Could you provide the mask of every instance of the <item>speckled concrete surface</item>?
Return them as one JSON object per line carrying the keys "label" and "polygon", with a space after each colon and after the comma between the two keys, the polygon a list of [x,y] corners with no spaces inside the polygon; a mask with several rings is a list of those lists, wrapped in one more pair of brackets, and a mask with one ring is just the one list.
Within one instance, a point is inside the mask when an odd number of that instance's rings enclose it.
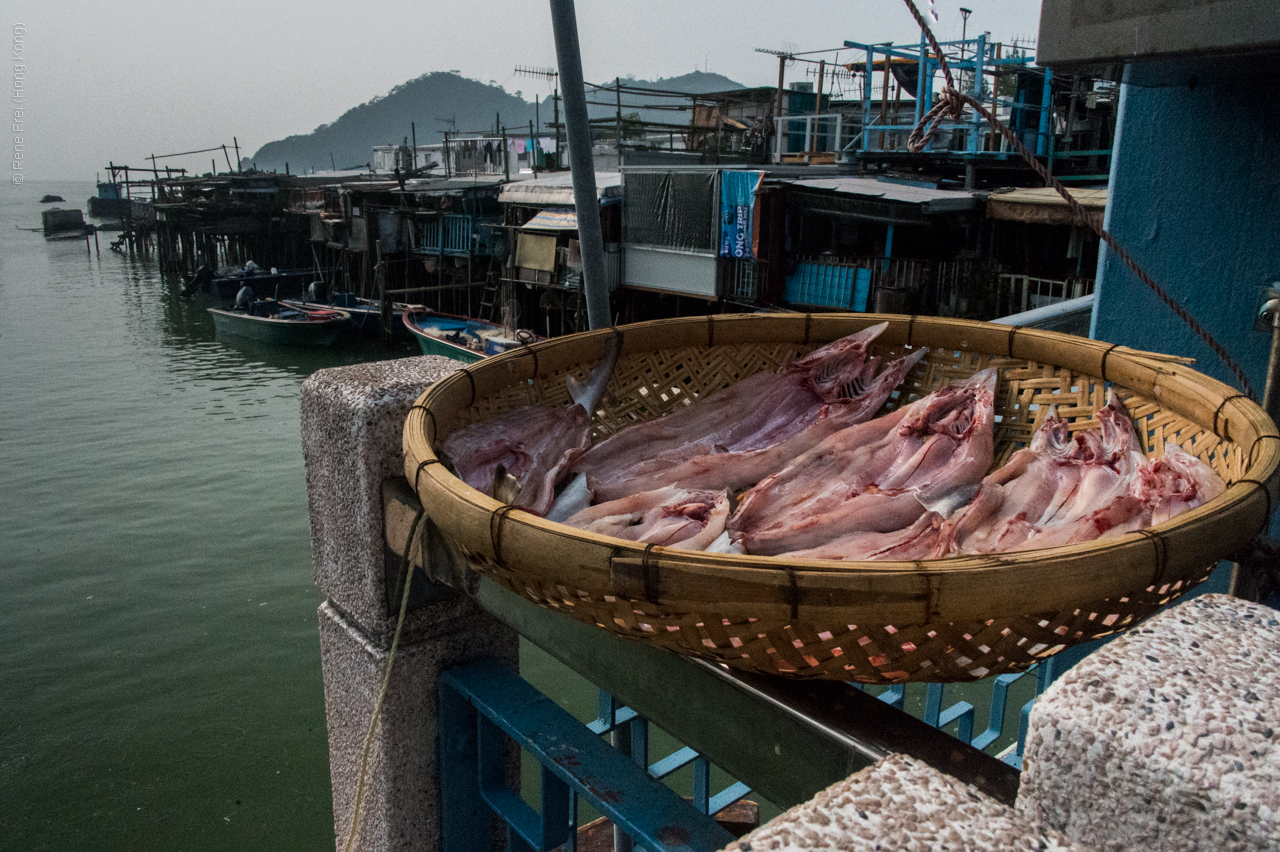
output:
{"label": "speckled concrete surface", "polygon": [[1048,689],[1032,709],[1018,809],[1103,850],[1144,849],[1177,850],[1280,850],[1280,612],[1223,595],[1205,595],[1169,610],[1090,655]]}
{"label": "speckled concrete surface", "polygon": [[317,371],[301,387],[301,424],[311,525],[312,558],[315,581],[332,602],[372,637],[389,636],[395,625],[395,606],[389,607],[384,571],[370,569],[371,565],[383,565],[384,545],[380,484],[384,478],[403,475],[401,432],[410,407],[427,386],[456,370],[460,362],[431,355]]}
{"label": "speckled concrete surface", "polygon": [[[319,610],[321,643],[337,848],[343,848],[350,827],[363,743],[380,687],[398,613],[398,602],[388,601],[382,481],[403,475],[401,435],[409,407],[428,385],[456,369],[459,363],[434,356],[319,371],[301,387],[302,421],[315,579],[329,599]],[[462,596],[426,603],[410,610],[393,669],[389,690],[370,754],[357,850],[364,852],[433,852],[440,849],[438,808],[439,772],[435,747],[438,679],[443,668],[491,655],[515,667],[519,642],[514,632]]]}
{"label": "speckled concrete surface", "polygon": [[[421,852],[441,849],[439,815],[439,769],[435,744],[439,676],[444,669],[490,655],[516,667],[517,643],[514,632],[482,613],[466,618],[450,618],[449,612],[463,605],[461,601],[437,605],[442,632],[431,638],[399,646],[382,715],[370,752],[356,851],[365,852]],[[319,609],[322,658],[337,850],[343,850],[350,827],[363,743],[381,684],[388,654],[327,603]]]}
{"label": "speckled concrete surface", "polygon": [[725,852],[787,852],[802,850],[900,850],[918,852],[944,850],[1080,850],[1088,848],[1068,841],[1062,834],[1042,826],[955,779],[909,757],[895,754],[820,793],[813,799],[790,810],[726,847]]}

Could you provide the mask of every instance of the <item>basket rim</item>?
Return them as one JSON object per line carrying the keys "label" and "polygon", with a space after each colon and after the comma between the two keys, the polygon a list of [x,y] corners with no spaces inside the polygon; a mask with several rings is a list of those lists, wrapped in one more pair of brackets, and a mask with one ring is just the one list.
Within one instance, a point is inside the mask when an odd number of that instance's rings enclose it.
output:
{"label": "basket rim", "polygon": [[[405,473],[423,505],[458,513],[458,543],[485,558],[537,574],[539,562],[527,551],[544,549],[567,537],[599,552],[598,566],[579,566],[578,576],[595,575],[594,591],[661,605],[677,602],[695,609],[732,613],[789,610],[790,616],[878,611],[896,623],[993,618],[1062,609],[1131,591],[1179,583],[1238,548],[1264,527],[1277,500],[1277,471],[1280,467],[1280,431],[1260,407],[1233,388],[1185,366],[1188,360],[1053,332],[967,320],[883,314],[740,314],[652,321],[547,340],[465,366],[428,388],[411,407],[404,430]],[[759,342],[758,329],[766,328],[788,342],[817,345],[879,322],[889,322],[880,344],[933,345],[942,338],[950,348],[1063,366],[1130,390],[1198,424],[1225,442],[1244,447],[1237,438],[1251,437],[1246,474],[1208,503],[1147,529],[1079,544],[1001,554],[967,555],[916,561],[840,561],[682,551],[589,533],[510,507],[464,484],[439,463],[434,450],[437,405],[460,384],[470,384],[472,405],[488,382],[505,387],[529,380],[548,368],[580,364],[598,358],[608,337],[623,335],[623,353],[676,347],[650,345],[655,334],[684,336],[688,346]],[[690,594],[694,586],[721,588],[727,583],[749,600]],[[1236,520],[1239,531],[1221,531],[1223,518]],[[1193,534],[1212,522],[1215,535]],[[1105,557],[1113,569],[1102,572],[1096,563]],[[1201,411],[1188,412],[1194,398]]]}

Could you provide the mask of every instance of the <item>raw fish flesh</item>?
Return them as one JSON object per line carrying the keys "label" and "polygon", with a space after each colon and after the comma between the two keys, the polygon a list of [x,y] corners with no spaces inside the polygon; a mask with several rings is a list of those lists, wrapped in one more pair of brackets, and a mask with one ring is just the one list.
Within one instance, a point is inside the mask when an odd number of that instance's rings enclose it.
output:
{"label": "raw fish flesh", "polygon": [[866,347],[888,327],[882,322],[824,346],[774,372],[760,372],[654,420],[629,426],[594,446],[575,463],[574,470],[599,477],[660,456],[677,462],[720,448],[746,450],[765,446],[801,429],[817,415],[818,404],[857,396],[853,384],[865,378]]}
{"label": "raw fish flesh", "polygon": [[1118,533],[1149,524],[1149,513],[1143,501],[1131,497],[1133,485],[1146,460],[1138,450],[1131,419],[1113,392],[1104,407],[1097,412],[1099,427],[1070,435],[1067,423],[1051,407],[1028,447],[1014,453],[1006,464],[985,479],[972,503],[947,521],[937,555],[1015,551],[1092,540],[1110,532]]}
{"label": "raw fish flesh", "polygon": [[551,508],[557,484],[567,474],[569,465],[589,444],[592,413],[602,396],[620,349],[620,337],[609,339],[604,359],[596,366],[585,385],[570,377],[566,380],[575,403],[559,408],[528,406],[469,425],[451,434],[443,444],[443,452],[451,460],[458,477],[474,488],[490,496],[494,496],[494,481],[500,465],[518,484],[518,494],[512,505],[544,516]]}
{"label": "raw fish flesh", "polygon": [[722,533],[729,513],[729,501],[726,491],[691,490],[673,486],[663,488],[592,506],[568,518],[564,523],[595,533],[645,543],[652,543],[679,549],[703,550]]}
{"label": "raw fish flesh", "polygon": [[670,484],[696,489],[735,490],[752,485],[837,430],[870,419],[928,350],[920,349],[880,370],[880,358],[865,358],[865,346],[886,324],[881,324],[822,348],[775,373],[758,373],[689,406],[651,422],[627,428],[595,446],[574,463],[574,470],[586,473],[589,488],[597,500],[611,500]]}
{"label": "raw fish flesh", "polygon": [[936,557],[941,529],[944,522],[940,514],[931,511],[923,513],[917,521],[905,529],[889,532],[857,532],[842,536],[817,547],[780,554],[783,558],[855,560],[891,560],[912,561]]}
{"label": "raw fish flesh", "polygon": [[1098,411],[1099,427],[1070,436],[1065,422],[1051,408],[1028,448],[1016,452],[1005,465],[985,479],[973,502],[946,522],[940,532],[937,554],[1008,552],[1086,542],[1151,526],[1221,494],[1226,485],[1209,467],[1174,444],[1168,444],[1162,459],[1147,460],[1137,449],[1137,439],[1127,412],[1112,392],[1105,407]]}
{"label": "raw fish flesh", "polygon": [[1147,502],[1152,512],[1151,524],[1161,523],[1220,495],[1226,490],[1225,482],[1207,465],[1175,444],[1166,443],[1161,459],[1152,460],[1139,471],[1139,479],[1135,486],[1135,494]]}
{"label": "raw fish flesh", "polygon": [[948,513],[952,506],[968,499],[993,461],[994,392],[997,372],[989,368],[964,381],[956,382],[885,416],[838,431],[749,490],[728,525],[731,539],[743,545],[749,554],[773,555],[813,549],[854,533],[891,533],[911,527],[929,509]]}

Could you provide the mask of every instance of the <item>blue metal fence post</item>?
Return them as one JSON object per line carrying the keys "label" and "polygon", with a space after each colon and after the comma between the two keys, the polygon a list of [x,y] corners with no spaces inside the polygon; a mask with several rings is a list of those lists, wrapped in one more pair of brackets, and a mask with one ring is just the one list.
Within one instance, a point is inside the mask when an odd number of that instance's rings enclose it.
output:
{"label": "blue metal fence post", "polygon": [[923,115],[928,110],[923,101],[925,89],[925,77],[929,67],[928,62],[928,47],[926,38],[922,31],[920,41],[920,58],[918,66],[918,77],[915,95],[916,99],[914,114],[913,127],[918,126]]}
{"label": "blue metal fence post", "polygon": [[480,784],[477,711],[467,699],[442,681],[439,697],[439,732],[438,736],[439,764],[449,769],[440,773],[440,794],[441,846],[451,852],[491,852],[493,845],[493,814],[485,804],[480,791]]}
{"label": "blue metal fence post", "polygon": [[1044,77],[1036,152],[1037,156],[1047,156],[1049,139],[1051,130],[1052,88],[1051,84],[1053,77],[1051,69],[1045,68]]}
{"label": "blue metal fence post", "polygon": [[873,67],[874,61],[874,48],[871,44],[866,46],[866,60],[863,91],[862,144],[862,151],[870,151],[870,134],[867,129],[871,121],[871,90],[874,77]]}
{"label": "blue metal fence post", "polygon": [[[976,46],[973,62],[973,84],[971,88],[971,95],[981,101],[984,83],[983,72],[984,68],[986,45],[985,36],[980,35],[976,40]],[[968,141],[967,150],[970,155],[976,155],[978,151],[978,145],[982,124],[982,116],[974,109],[971,124],[970,137]]]}

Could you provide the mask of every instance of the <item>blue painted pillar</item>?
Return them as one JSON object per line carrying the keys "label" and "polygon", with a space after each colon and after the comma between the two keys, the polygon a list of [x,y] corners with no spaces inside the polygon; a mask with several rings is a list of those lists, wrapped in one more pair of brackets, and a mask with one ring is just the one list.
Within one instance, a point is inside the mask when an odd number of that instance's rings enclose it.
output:
{"label": "blue painted pillar", "polygon": [[[1212,333],[1244,368],[1260,397],[1263,389],[1270,342],[1270,332],[1254,331],[1253,320],[1268,282],[1280,281],[1280,141],[1275,117],[1280,111],[1280,91],[1260,73],[1244,76],[1226,75],[1217,83],[1200,73],[1193,88],[1181,74],[1182,84],[1144,87],[1127,84],[1122,87],[1105,226],[1142,267]],[[1199,370],[1234,385],[1232,378],[1209,348],[1162,303],[1104,246],[1099,259],[1097,295],[1091,330],[1092,337],[1139,348],[1194,356]],[[1255,73],[1269,66],[1268,61],[1258,59]]]}

